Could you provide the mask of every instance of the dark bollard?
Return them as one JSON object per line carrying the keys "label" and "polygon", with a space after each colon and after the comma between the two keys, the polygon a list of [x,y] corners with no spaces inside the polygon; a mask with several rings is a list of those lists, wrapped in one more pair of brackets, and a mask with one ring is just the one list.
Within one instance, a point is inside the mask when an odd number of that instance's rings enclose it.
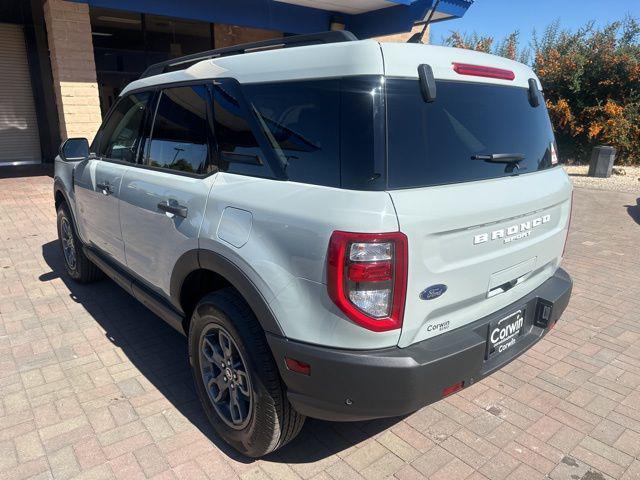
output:
{"label": "dark bollard", "polygon": [[590,160],[588,176],[595,177],[607,178],[611,176],[613,166],[616,154],[616,148],[609,146],[597,146],[593,148]]}

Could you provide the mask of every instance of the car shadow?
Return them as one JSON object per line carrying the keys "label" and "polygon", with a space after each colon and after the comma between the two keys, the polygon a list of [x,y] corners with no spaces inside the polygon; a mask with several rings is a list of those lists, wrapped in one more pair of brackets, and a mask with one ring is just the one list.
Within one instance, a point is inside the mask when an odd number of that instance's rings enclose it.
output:
{"label": "car shadow", "polygon": [[625,209],[626,208],[629,215],[636,223],[640,225],[640,198],[636,199],[636,205],[625,205]]}
{"label": "car shadow", "polygon": [[[60,278],[69,291],[70,298],[82,306],[93,319],[101,326],[110,342],[119,347],[132,363],[182,415],[205,435],[223,452],[236,462],[249,463],[255,461],[238,453],[216,435],[199,403],[193,384],[188,358],[186,339],[109,279],[86,285],[74,282],[65,272],[62,255],[57,240],[42,245],[42,254],[51,271],[40,275],[39,280],[45,282]],[[282,463],[307,463],[321,460],[351,447],[377,434],[399,422],[401,417],[363,422],[337,423],[308,419],[300,435],[290,444],[264,458],[266,461]]]}

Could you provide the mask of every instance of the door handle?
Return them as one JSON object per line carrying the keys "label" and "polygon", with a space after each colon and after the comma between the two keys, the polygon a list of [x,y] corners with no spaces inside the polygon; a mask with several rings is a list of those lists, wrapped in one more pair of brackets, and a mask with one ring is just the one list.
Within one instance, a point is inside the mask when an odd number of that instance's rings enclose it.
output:
{"label": "door handle", "polygon": [[113,193],[112,186],[106,181],[102,183],[96,183],[96,187],[100,190],[101,190],[104,195],[109,195]]}
{"label": "door handle", "polygon": [[183,218],[186,218],[188,213],[188,207],[181,205],[175,200],[168,200],[165,202],[159,202],[157,206],[158,209],[166,213],[170,213]]}

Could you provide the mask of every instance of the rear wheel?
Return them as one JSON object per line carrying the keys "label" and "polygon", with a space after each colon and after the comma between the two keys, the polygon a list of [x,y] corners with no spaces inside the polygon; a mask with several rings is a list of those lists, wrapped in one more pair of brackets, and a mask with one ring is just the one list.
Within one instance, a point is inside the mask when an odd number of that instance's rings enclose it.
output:
{"label": "rear wheel", "polygon": [[59,240],[65,267],[68,275],[76,281],[80,283],[89,283],[102,278],[102,272],[85,255],[80,242],[75,231],[72,218],[67,207],[64,203],[57,208],[57,225]]}
{"label": "rear wheel", "polygon": [[218,435],[238,451],[250,457],[258,457],[268,454],[292,440],[301,430],[305,417],[295,411],[286,397],[286,392],[262,330],[252,311],[235,290],[227,288],[204,297],[195,309],[189,329],[189,353],[197,392],[206,413]]}

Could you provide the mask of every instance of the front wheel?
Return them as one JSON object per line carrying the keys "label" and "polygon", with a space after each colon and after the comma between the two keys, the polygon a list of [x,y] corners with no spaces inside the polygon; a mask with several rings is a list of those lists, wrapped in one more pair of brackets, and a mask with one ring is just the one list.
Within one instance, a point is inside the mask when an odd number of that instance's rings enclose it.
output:
{"label": "front wheel", "polygon": [[76,233],[71,215],[69,213],[67,206],[63,203],[57,208],[57,227],[60,245],[66,271],[71,278],[80,283],[89,283],[102,278],[102,272],[85,255],[80,241]]}
{"label": "front wheel", "polygon": [[263,332],[251,309],[235,290],[227,288],[204,297],[194,310],[189,331],[189,353],[197,392],[204,409],[217,434],[242,454],[252,457],[258,457],[268,454],[292,440],[301,430],[305,417],[296,412],[287,399],[285,389]]}

